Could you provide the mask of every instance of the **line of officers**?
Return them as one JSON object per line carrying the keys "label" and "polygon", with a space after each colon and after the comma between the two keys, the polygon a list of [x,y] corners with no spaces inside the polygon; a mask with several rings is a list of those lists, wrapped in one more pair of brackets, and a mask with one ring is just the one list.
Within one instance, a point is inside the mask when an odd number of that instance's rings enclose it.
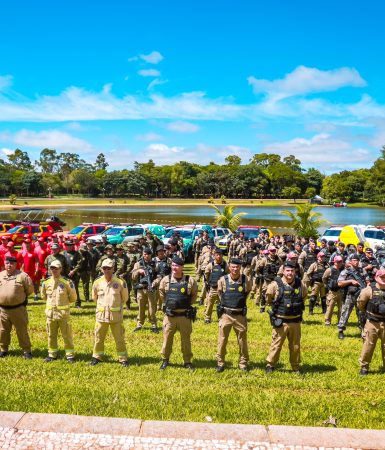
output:
{"label": "line of officers", "polygon": [[[288,338],[291,367],[296,372],[300,372],[300,353],[301,325],[305,302],[309,292],[309,313],[312,314],[319,298],[325,318],[325,324],[330,325],[335,305],[337,307],[339,338],[343,338],[346,325],[352,311],[355,306],[365,342],[360,359],[362,376],[367,374],[377,339],[381,339],[383,363],[385,368],[385,272],[371,250],[358,245],[356,253],[348,254],[340,242],[336,248],[324,241],[318,249],[314,240],[298,242],[288,238],[262,236],[249,242],[240,234],[229,244],[230,264],[224,261],[222,251],[203,233],[196,243],[196,269],[198,278],[204,276],[201,298],[207,300],[204,314],[205,324],[210,324],[215,304],[219,321],[219,333],[216,371],[221,372],[225,369],[226,347],[230,331],[234,327],[239,347],[239,369],[247,370],[249,358],[247,342],[247,299],[250,294],[264,313],[267,304],[272,307],[268,310],[273,330],[272,341],[267,359],[266,372],[272,372],[276,367],[284,341]],[[196,309],[193,305],[198,297],[198,286],[195,278],[184,273],[184,261],[178,240],[173,237],[167,249],[157,245],[153,259],[154,250],[148,247],[143,248],[128,277],[118,272],[118,258],[127,255],[124,248],[118,246],[115,255],[113,247],[107,246],[94,268],[103,274],[95,279],[92,286],[92,298],[96,303],[95,341],[91,364],[96,365],[103,361],[105,338],[110,327],[115,340],[119,362],[124,366],[128,366],[123,323],[123,309],[130,306],[129,295],[131,284],[139,306],[136,331],[142,330],[147,315],[153,332],[158,334],[156,312],[160,307],[164,310],[162,358],[161,370],[168,366],[175,332],[180,332],[184,367],[193,370],[191,344],[192,321],[196,318]],[[74,282],[63,275],[63,254],[53,252],[46,261],[50,277],[42,283],[41,293],[46,306],[48,341],[48,355],[45,361],[50,362],[58,358],[58,331],[62,333],[67,360],[72,363],[75,359],[69,307],[79,299]],[[16,257],[6,256],[4,271],[0,273],[0,357],[7,357],[12,326],[14,326],[25,358],[31,358],[31,345],[28,333],[27,298],[33,291],[33,283],[27,274],[18,270]]]}

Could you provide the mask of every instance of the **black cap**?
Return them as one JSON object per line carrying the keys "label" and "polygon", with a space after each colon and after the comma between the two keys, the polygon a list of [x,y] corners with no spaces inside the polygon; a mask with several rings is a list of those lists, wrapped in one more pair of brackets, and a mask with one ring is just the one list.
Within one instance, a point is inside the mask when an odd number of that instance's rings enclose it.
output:
{"label": "black cap", "polygon": [[327,241],[324,237],[323,239],[322,237],[321,242],[327,243]]}
{"label": "black cap", "polygon": [[350,260],[354,259],[359,260],[360,258],[358,254],[355,253],[350,256]]}
{"label": "black cap", "polygon": [[156,248],[156,252],[164,250],[162,251],[166,250],[165,249],[163,245],[158,245]]}
{"label": "black cap", "polygon": [[71,239],[69,239],[65,241],[65,244],[68,245],[74,245],[74,241]]}
{"label": "black cap", "polygon": [[290,268],[295,269],[296,267],[294,263],[290,261],[285,261],[285,263],[283,265],[284,268]]}
{"label": "black cap", "polygon": [[172,263],[176,264],[180,266],[184,266],[184,260],[182,258],[175,255],[174,255],[172,259]]}
{"label": "black cap", "polygon": [[345,246],[345,244],[344,243],[340,241],[339,243],[338,241],[338,246],[346,247]]}
{"label": "black cap", "polygon": [[5,258],[6,261],[15,263],[17,262],[17,258],[13,256],[9,255]]}
{"label": "black cap", "polygon": [[331,240],[330,240],[327,242],[329,246],[333,246],[332,245],[334,246],[335,242]]}
{"label": "black cap", "polygon": [[223,255],[223,252],[221,248],[216,247],[214,251],[214,253],[220,254]]}
{"label": "black cap", "polygon": [[241,259],[233,257],[232,259],[231,257],[230,264],[242,265],[242,263]]}
{"label": "black cap", "polygon": [[152,252],[151,248],[147,247],[146,247],[143,249],[143,253],[150,254],[152,254]]}

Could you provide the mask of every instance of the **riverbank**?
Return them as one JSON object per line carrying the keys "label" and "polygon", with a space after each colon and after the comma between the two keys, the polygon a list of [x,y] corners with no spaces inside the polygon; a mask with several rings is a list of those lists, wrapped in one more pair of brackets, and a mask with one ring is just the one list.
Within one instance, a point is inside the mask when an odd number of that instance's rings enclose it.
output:
{"label": "riverbank", "polygon": [[[15,205],[10,205],[8,199],[4,199],[0,201],[0,210],[11,210],[25,207],[48,208],[62,208],[68,206],[76,207],[87,206],[151,206],[207,206],[211,204],[208,199],[168,199],[152,198],[148,199],[142,198],[138,199],[126,198],[92,198],[70,197],[56,197],[51,199],[47,198],[22,198],[18,199]],[[227,199],[224,205],[220,199],[215,199],[214,204],[218,206],[232,205],[238,207],[266,207],[270,206],[281,207],[292,207],[298,204],[309,202],[305,199],[301,199],[294,201],[291,199]],[[363,203],[353,203],[348,205],[349,208],[363,208],[365,207],[378,208],[380,206],[369,203],[361,202]],[[318,207],[332,208],[332,205],[314,205]]]}

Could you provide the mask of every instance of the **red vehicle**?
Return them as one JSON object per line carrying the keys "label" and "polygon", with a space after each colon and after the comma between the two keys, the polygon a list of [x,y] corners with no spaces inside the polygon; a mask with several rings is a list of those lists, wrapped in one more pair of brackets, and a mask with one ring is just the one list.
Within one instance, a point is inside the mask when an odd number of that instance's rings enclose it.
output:
{"label": "red vehicle", "polygon": [[110,225],[105,223],[97,224],[88,223],[84,223],[77,226],[64,235],[69,239],[73,239],[75,238],[79,240],[82,239],[86,239],[92,236],[103,233]]}
{"label": "red vehicle", "polygon": [[10,240],[11,240],[17,245],[21,245],[28,234],[29,235],[33,235],[38,237],[42,237],[46,239],[51,236],[55,231],[51,226],[47,224],[35,223],[22,223],[10,229],[4,233],[0,233],[1,236],[6,236]]}
{"label": "red vehicle", "polygon": [[0,224],[0,233],[4,233],[9,231],[12,228],[21,223],[20,221],[12,220],[8,221],[1,221]]}

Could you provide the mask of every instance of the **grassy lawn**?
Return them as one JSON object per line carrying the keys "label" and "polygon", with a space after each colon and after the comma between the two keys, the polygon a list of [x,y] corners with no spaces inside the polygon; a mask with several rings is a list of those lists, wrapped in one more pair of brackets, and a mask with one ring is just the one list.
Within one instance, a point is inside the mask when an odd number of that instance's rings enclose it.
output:
{"label": "grassy lawn", "polygon": [[242,373],[237,369],[238,353],[235,335],[231,334],[228,347],[227,368],[223,374],[214,372],[217,341],[217,321],[208,326],[203,324],[203,307],[199,307],[199,319],[194,323],[192,341],[196,371],[192,373],[182,368],[179,336],[175,339],[172,366],[163,371],[159,371],[162,334],[154,335],[147,329],[134,334],[136,307],[125,314],[126,340],[129,353],[130,367],[126,369],[115,363],[116,354],[111,335],[107,339],[106,362],[96,367],[89,366],[93,344],[94,304],[88,304],[81,310],[74,310],[72,318],[78,362],[71,366],[62,359],[48,364],[41,360],[48,354],[43,302],[29,304],[31,338],[35,359],[24,362],[16,343],[16,335],[12,335],[12,356],[0,361],[0,376],[3,384],[0,393],[0,409],[4,410],[106,416],[161,420],[205,421],[206,416],[211,416],[214,422],[321,426],[330,415],[337,418],[339,427],[368,428],[385,428],[385,399],[382,386],[384,375],[380,373],[380,349],[378,345],[371,367],[375,374],[365,377],[358,376],[358,360],[362,345],[354,315],[345,340],[339,342],[335,326],[325,328],[320,310],[310,318],[305,314],[306,323],[302,328],[302,355],[304,375],[295,375],[290,370],[287,347],[282,351],[279,369],[269,376],[264,373],[265,359],[270,345],[271,329],[267,314],[260,314],[250,301],[248,338],[251,363],[249,373]]}

